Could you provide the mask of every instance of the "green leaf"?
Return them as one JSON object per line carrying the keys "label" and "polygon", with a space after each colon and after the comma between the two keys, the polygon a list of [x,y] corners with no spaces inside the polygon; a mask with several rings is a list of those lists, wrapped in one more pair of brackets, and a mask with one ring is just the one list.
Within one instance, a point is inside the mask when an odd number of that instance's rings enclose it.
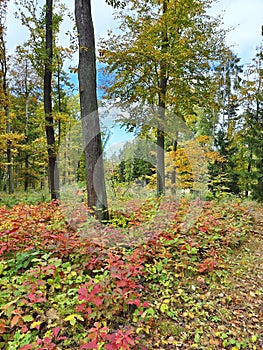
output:
{"label": "green leaf", "polygon": [[258,337],[257,335],[253,335],[251,338],[251,341],[254,343],[257,341]]}
{"label": "green leaf", "polygon": [[30,315],[24,315],[26,316],[22,316],[23,321],[26,322],[30,322],[34,320],[34,318]]}
{"label": "green leaf", "polygon": [[74,326],[76,323],[76,319],[81,320],[79,321],[84,321],[84,319],[81,315],[77,314],[72,314],[68,316],[63,320],[68,321],[69,321],[72,326]]}
{"label": "green leaf", "polygon": [[196,333],[194,339],[195,343],[199,343],[200,341],[200,334],[198,333]]}

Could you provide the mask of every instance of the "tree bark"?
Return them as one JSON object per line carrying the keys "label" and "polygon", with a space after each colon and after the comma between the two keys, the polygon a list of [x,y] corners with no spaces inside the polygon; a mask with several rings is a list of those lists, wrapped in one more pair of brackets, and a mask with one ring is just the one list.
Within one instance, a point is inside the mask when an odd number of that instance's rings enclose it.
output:
{"label": "tree bark", "polygon": [[[171,178],[172,191],[175,195],[176,191],[176,166],[174,166],[172,171]],[[173,148],[172,150],[174,153],[175,154],[178,148],[178,132],[176,132],[176,136],[173,143]]]}
{"label": "tree bark", "polygon": [[44,83],[44,104],[46,127],[46,133],[48,149],[48,170],[49,186],[51,195],[51,199],[59,199],[59,186],[58,171],[56,163],[56,147],[55,142],[54,123],[52,113],[52,69],[53,47],[52,43],[53,41],[53,31],[52,27],[53,17],[53,12],[52,8],[53,4],[53,0],[46,0],[46,55],[45,60]]}
{"label": "tree bark", "polygon": [[[0,61],[1,67],[1,81],[3,97],[3,101],[2,101],[5,113],[6,121],[6,133],[11,134],[10,112],[9,107],[9,95],[8,91],[7,72],[7,60],[6,47],[4,37],[4,27],[3,23],[0,23],[0,43],[1,57]],[[14,193],[14,180],[13,176],[12,153],[12,141],[8,138],[7,143],[6,155],[8,164],[7,166],[8,188],[9,195],[10,194]],[[3,13],[0,17],[5,16],[6,12],[6,7],[3,7]],[[6,1],[3,5],[6,6]]]}
{"label": "tree bark", "polygon": [[[167,66],[165,62],[161,61],[160,64],[159,90],[159,100],[158,104],[159,110],[159,118],[157,134],[157,197],[159,197],[165,193],[165,153],[164,149],[165,139],[164,131],[165,115],[166,100],[167,86]],[[161,34],[162,44],[160,49],[164,53],[167,51],[168,45],[167,31],[165,27]],[[162,8],[163,16],[167,11],[167,0],[163,0]]]}
{"label": "tree bark", "polygon": [[75,0],[75,13],[79,42],[79,67],[78,72],[82,127],[85,149],[86,173],[88,200],[88,204],[90,208],[95,208],[96,212],[96,217],[101,221],[107,221],[109,218],[104,173],[103,156],[103,152],[98,112],[97,93],[96,68],[95,43],[94,30],[91,12],[91,0]]}

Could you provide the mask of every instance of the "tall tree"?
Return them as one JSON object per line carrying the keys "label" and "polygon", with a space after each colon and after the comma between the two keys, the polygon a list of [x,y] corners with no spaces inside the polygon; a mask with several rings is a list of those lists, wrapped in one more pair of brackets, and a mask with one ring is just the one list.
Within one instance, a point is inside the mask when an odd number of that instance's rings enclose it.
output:
{"label": "tall tree", "polygon": [[[65,6],[58,1],[55,8],[52,0],[46,0],[44,7],[38,7],[38,1],[32,0],[16,0],[16,4],[18,8],[18,15],[22,22],[29,30],[30,38],[24,45],[29,49],[30,53],[29,57],[33,66],[44,81],[44,109],[46,125],[46,134],[48,154],[49,162],[48,160],[49,185],[52,199],[58,198],[59,194],[59,184],[58,173],[56,163],[57,153],[56,130],[56,119],[55,121],[52,105],[53,88],[52,79],[56,66],[61,74],[62,66],[61,58],[65,56],[57,53],[63,51],[62,47],[58,49],[56,40],[63,17],[67,12]],[[58,128],[60,129],[60,122],[58,122]],[[66,48],[64,51],[68,51]],[[61,88],[60,93],[61,96]]]}
{"label": "tall tree", "polygon": [[[123,34],[111,34],[108,39],[101,42],[101,61],[106,64],[106,71],[113,76],[111,85],[106,87],[106,92],[109,99],[132,103],[139,102],[157,107],[158,111],[158,121],[156,126],[158,156],[157,167],[158,178],[157,185],[157,195],[163,194],[165,185],[164,174],[164,139],[169,117],[167,111],[174,112],[172,114],[187,120],[190,116],[195,114],[195,107],[207,105],[213,98],[209,87],[213,77],[212,66],[218,64],[225,47],[224,42],[225,31],[220,28],[220,21],[209,17],[206,11],[211,5],[212,1],[208,0],[197,1],[193,0],[178,1],[174,0],[130,0],[130,11],[120,13],[120,29]],[[127,125],[145,126],[148,122],[134,112],[134,121],[132,112],[127,120],[123,120]],[[171,125],[176,122],[170,120]]]}
{"label": "tall tree", "polygon": [[75,15],[79,41],[79,61],[78,76],[79,82],[80,102],[83,134],[85,149],[86,171],[86,177],[88,197],[88,205],[92,208],[96,208],[96,216],[100,221],[109,220],[107,199],[104,172],[103,153],[101,134],[99,120],[97,97],[96,64],[95,49],[95,43],[94,30],[91,11],[91,1],[75,0]]}
{"label": "tall tree", "polygon": [[263,123],[263,84],[262,80],[263,64],[263,45],[261,44],[255,57],[252,64],[249,66],[245,76],[242,93],[243,93],[243,104],[244,110],[242,127],[239,131],[239,135],[241,135],[242,146],[241,151],[243,158],[243,163],[246,167],[245,182],[247,187],[246,189],[247,195],[250,190],[254,199],[261,201],[263,201]]}
{"label": "tall tree", "polygon": [[[168,78],[167,80],[168,66],[165,59],[160,61],[159,74],[158,85],[159,89],[158,98],[159,116],[161,124],[161,126],[158,122],[157,129],[157,197],[161,196],[165,191],[165,160],[164,153],[165,137],[163,128],[163,124],[165,120],[166,96],[167,92],[167,88]],[[162,55],[167,55],[169,43],[168,38],[168,32],[167,27],[165,24],[161,29],[161,41],[160,50]],[[161,6],[162,17],[165,17],[167,12],[167,5],[169,2],[169,0],[163,0]]]}
{"label": "tall tree", "polygon": [[54,127],[54,123],[52,113],[52,80],[53,40],[53,0],[46,0],[46,44],[44,76],[44,106],[46,125],[46,132],[48,148],[48,154],[49,158],[48,162],[49,182],[50,189],[51,195],[51,199],[58,199],[59,195],[59,187],[58,171],[56,163],[57,156],[56,155],[56,145]]}
{"label": "tall tree", "polygon": [[[7,1],[1,1],[0,18],[0,49],[1,79],[1,103],[4,110],[4,114],[6,121],[6,133],[11,135],[10,107],[9,109],[9,96],[7,76],[7,56],[5,38],[5,20],[7,8]],[[8,188],[10,194],[14,192],[14,180],[13,176],[12,153],[12,142],[10,136],[7,139],[7,147],[6,151],[7,161]]]}
{"label": "tall tree", "polygon": [[[85,148],[86,178],[88,198],[88,205],[92,208],[96,208],[96,216],[101,221],[107,221],[109,218],[104,172],[103,155],[103,150],[98,110],[97,93],[96,67],[95,40],[94,29],[91,11],[91,0],[75,0],[75,16],[78,33],[79,49],[79,59],[78,76],[79,82],[80,102],[82,125],[83,135]],[[106,0],[106,3],[114,7],[124,7],[127,1],[113,0]]]}
{"label": "tall tree", "polygon": [[43,117],[39,120],[36,121],[35,112],[36,108],[40,101],[40,98],[43,92],[41,79],[33,67],[28,56],[28,52],[24,47],[18,46],[10,61],[10,67],[9,71],[10,81],[9,85],[11,97],[11,111],[16,117],[13,123],[13,130],[17,133],[24,133],[24,148],[22,154],[20,154],[20,159],[24,158],[24,167],[21,162],[19,179],[24,178],[24,189],[26,192],[29,188],[30,183],[35,185],[35,181],[31,181],[34,177],[35,170],[33,166],[33,161],[36,157],[36,153],[31,151],[31,145],[35,138],[42,136],[39,128],[43,122]]}

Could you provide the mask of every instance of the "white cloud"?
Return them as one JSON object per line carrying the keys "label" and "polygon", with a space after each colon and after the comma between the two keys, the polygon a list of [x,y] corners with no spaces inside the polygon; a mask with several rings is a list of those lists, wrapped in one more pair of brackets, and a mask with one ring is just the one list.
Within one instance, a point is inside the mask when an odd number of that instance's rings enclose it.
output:
{"label": "white cloud", "polygon": [[[263,0],[218,0],[213,6],[212,13],[215,17],[224,11],[224,24],[226,28],[235,27],[227,36],[227,41],[228,45],[234,45],[233,50],[243,59],[243,63],[250,62],[255,53],[255,48],[259,45],[262,40],[261,31],[261,27],[263,24]],[[95,28],[96,37],[102,37],[106,35],[108,29],[114,27],[113,9],[105,3],[105,0],[93,0],[92,2],[94,26]],[[15,6],[14,1],[10,1],[9,4],[7,20],[7,46],[10,53],[14,51],[16,45],[21,44],[27,39],[27,31],[14,16]],[[65,0],[65,2],[72,12],[74,12],[74,0]],[[62,27],[66,31],[67,24]],[[44,0],[41,0],[40,3],[44,3]],[[66,42],[66,38],[62,40]]]}
{"label": "white cloud", "polygon": [[[17,45],[21,44],[28,39],[29,34],[27,28],[22,26],[19,19],[15,18],[14,13],[18,10],[13,0],[8,2],[8,10],[6,23],[7,31],[7,47],[9,52],[13,53]],[[92,9],[94,25],[95,33],[97,38],[105,36],[107,34],[107,30],[113,26],[114,21],[113,14],[113,10],[110,6],[106,4],[104,0],[92,0]],[[64,24],[62,24],[62,44],[67,42],[68,39],[63,34],[63,32],[67,31],[72,28],[72,24],[65,17]],[[74,0],[62,0],[74,15]],[[46,2],[43,0],[38,0],[39,4],[42,5]]]}
{"label": "white cloud", "polygon": [[226,37],[228,45],[233,45],[233,51],[237,53],[239,57],[241,57],[244,63],[250,62],[254,55],[257,46],[262,42],[261,29],[263,22],[263,0],[220,0],[213,6],[212,15],[217,15],[223,11],[223,20],[225,28],[234,28],[227,35]]}

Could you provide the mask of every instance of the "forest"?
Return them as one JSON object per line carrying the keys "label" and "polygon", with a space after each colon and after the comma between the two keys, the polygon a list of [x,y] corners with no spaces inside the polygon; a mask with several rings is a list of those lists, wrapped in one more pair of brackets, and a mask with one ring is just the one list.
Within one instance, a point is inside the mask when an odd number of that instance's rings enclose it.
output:
{"label": "forest", "polygon": [[[96,42],[92,14],[92,1],[74,0],[74,14],[62,0],[15,0],[16,10],[14,15],[27,30],[29,36],[16,47],[13,54],[8,53],[6,22],[9,0],[0,1],[0,348],[8,350],[22,349],[95,349],[99,350],[162,349],[260,350],[263,346],[262,300],[263,166],[263,41],[255,50],[255,57],[246,66],[226,41],[227,32],[221,17],[213,17],[209,11],[214,6],[215,0],[104,0],[114,10],[118,27]],[[111,137],[117,130],[128,137],[126,141],[112,148]],[[59,38],[62,34],[68,36],[68,46],[62,46]],[[62,33],[64,21],[72,24],[73,29]]]}

